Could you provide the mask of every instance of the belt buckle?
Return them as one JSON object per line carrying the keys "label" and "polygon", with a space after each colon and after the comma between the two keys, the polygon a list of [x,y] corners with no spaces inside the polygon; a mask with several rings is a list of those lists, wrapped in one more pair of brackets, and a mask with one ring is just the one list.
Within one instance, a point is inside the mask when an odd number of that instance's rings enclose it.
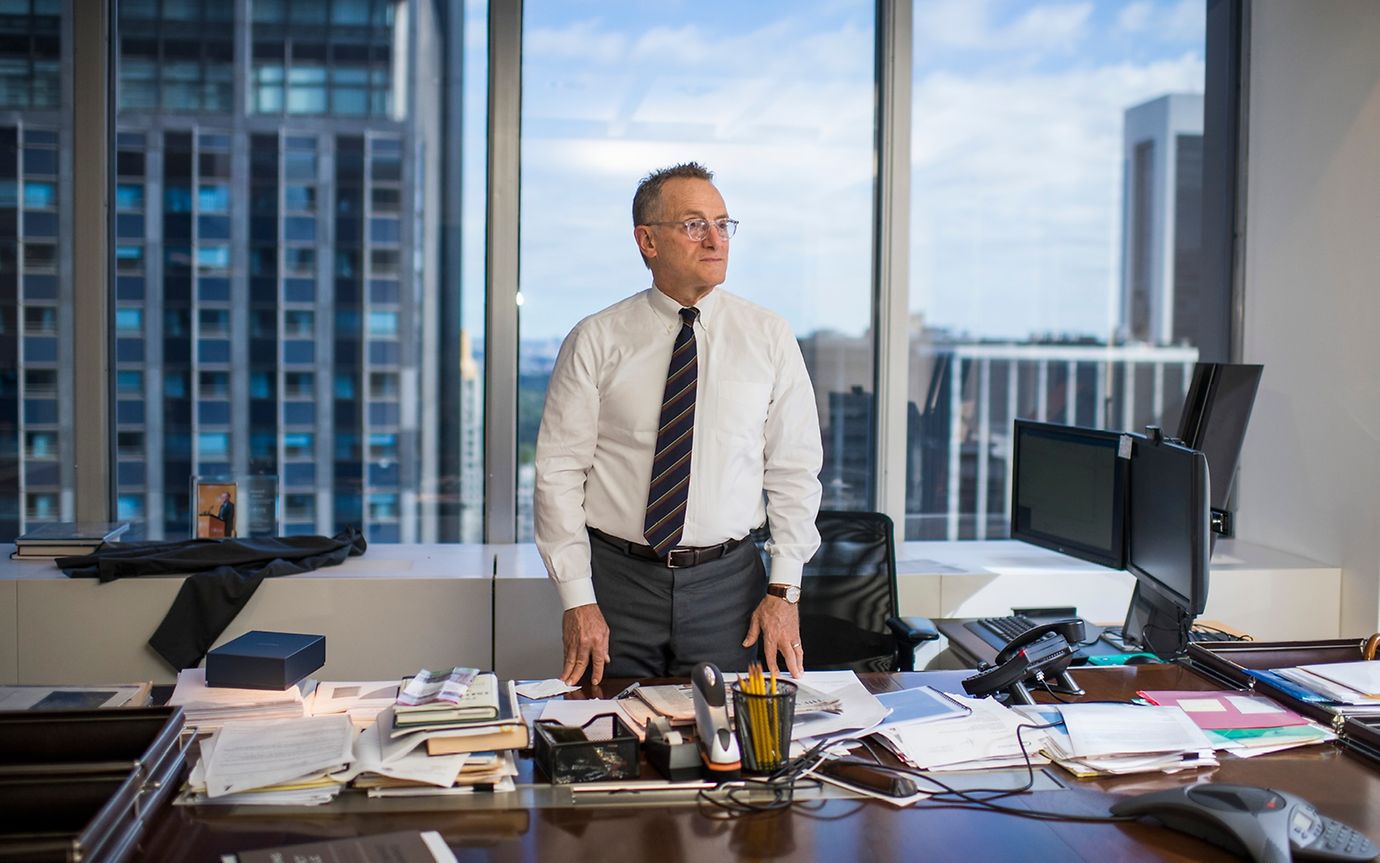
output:
{"label": "belt buckle", "polygon": [[[695,565],[695,550],[687,548],[677,548],[669,549],[665,561],[665,565],[670,569],[687,568]],[[684,562],[678,562],[677,557],[678,554],[682,556]]]}

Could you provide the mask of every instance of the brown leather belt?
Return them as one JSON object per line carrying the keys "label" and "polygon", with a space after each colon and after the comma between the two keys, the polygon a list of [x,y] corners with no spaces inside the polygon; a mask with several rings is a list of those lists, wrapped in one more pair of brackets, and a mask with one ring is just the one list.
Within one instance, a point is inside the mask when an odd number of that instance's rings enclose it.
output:
{"label": "brown leather belt", "polygon": [[677,547],[670,549],[663,559],[651,546],[634,543],[606,533],[594,528],[589,528],[590,534],[628,556],[660,563],[671,569],[688,568],[722,558],[731,552],[744,542],[746,538],[730,540],[716,545],[704,547]]}

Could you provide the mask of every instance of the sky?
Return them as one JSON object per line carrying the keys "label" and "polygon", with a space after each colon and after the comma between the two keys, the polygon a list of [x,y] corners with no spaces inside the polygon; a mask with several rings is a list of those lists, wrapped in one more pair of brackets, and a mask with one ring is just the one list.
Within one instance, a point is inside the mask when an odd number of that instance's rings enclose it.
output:
{"label": "sky", "polygon": [[[693,159],[713,169],[731,215],[741,221],[724,287],[786,315],[799,336],[826,329],[861,336],[871,317],[874,103],[874,3],[869,0],[588,2],[525,0],[520,251],[522,339],[559,340],[578,319],[651,284],[633,243],[629,204],[638,180],[653,168]],[[1119,294],[1123,113],[1130,106],[1165,94],[1202,92],[1204,9],[1201,0],[1090,2],[990,0],[919,0],[914,7],[909,308],[927,324],[975,337],[1015,339],[1051,332],[1107,337],[1116,324]],[[466,318],[481,317],[483,276],[484,4],[471,0],[469,10],[466,157],[467,183]]]}

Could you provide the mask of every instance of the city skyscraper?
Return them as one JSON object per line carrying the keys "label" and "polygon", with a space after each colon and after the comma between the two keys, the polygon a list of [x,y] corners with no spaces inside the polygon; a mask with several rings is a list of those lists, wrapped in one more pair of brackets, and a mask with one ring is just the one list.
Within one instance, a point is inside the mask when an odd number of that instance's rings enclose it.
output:
{"label": "city skyscraper", "polygon": [[[460,44],[446,41],[447,17],[462,14],[461,4],[416,0],[125,1],[117,4],[113,257],[116,511],[146,538],[183,538],[191,529],[191,477],[277,476],[283,533],[330,533],[347,524],[361,525],[372,542],[461,540],[460,512],[465,458],[478,460],[477,411],[475,362],[461,343],[458,296],[458,256],[441,256],[442,176],[458,167],[459,143],[446,150],[441,121],[460,104],[442,71],[459,65]],[[71,326],[61,311],[72,295],[70,264],[70,122],[61,106],[60,70],[72,60],[60,37],[67,5],[38,1],[29,15],[5,18],[11,43],[24,36],[28,66],[3,65],[0,81],[0,203],[0,459],[20,465],[0,478],[0,538],[8,539],[29,524],[72,516],[71,491]]]}
{"label": "city skyscraper", "polygon": [[1199,294],[1205,289],[1201,282],[1201,243],[1203,112],[1203,94],[1169,94],[1132,107],[1124,113],[1123,151],[1122,328],[1126,339],[1151,344],[1200,344],[1198,325]]}

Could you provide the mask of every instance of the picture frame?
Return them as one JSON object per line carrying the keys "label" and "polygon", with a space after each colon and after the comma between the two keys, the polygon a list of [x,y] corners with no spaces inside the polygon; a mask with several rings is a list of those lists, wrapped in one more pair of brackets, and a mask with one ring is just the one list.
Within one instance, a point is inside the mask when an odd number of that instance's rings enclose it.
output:
{"label": "picture frame", "polygon": [[192,476],[191,482],[192,523],[191,536],[197,539],[231,539],[235,538],[278,535],[277,477],[269,475],[239,476]]}

